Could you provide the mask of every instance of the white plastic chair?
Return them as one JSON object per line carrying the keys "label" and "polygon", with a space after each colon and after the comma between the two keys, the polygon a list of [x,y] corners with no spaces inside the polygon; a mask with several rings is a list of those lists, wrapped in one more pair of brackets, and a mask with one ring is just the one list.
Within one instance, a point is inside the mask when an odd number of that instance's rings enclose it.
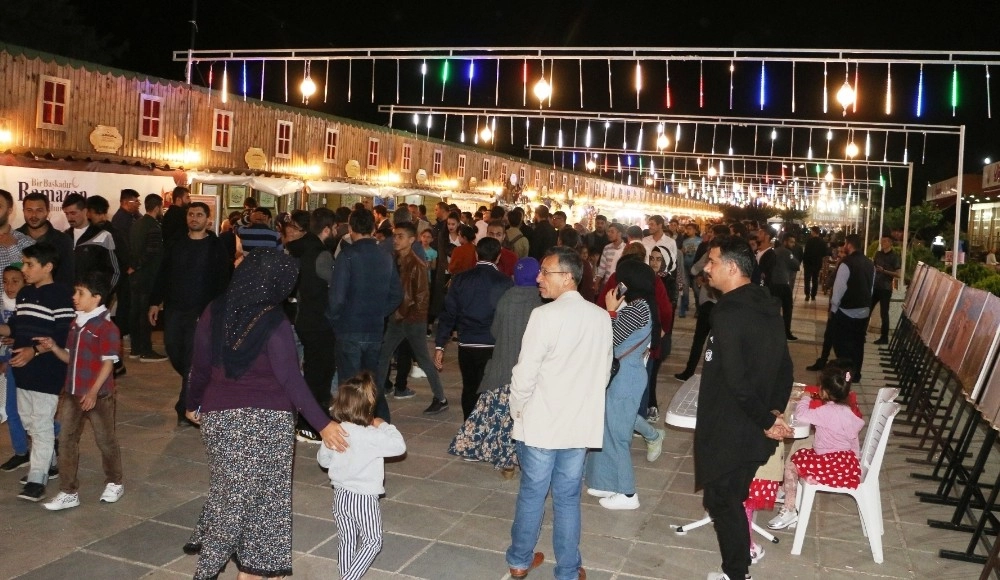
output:
{"label": "white plastic chair", "polygon": [[850,495],[857,503],[862,526],[862,532],[868,537],[875,562],[881,564],[884,560],[882,543],[883,527],[880,492],[879,475],[894,417],[900,411],[900,404],[893,402],[877,402],[875,411],[870,420],[861,459],[861,484],[855,489],[828,486],[800,481],[801,498],[797,524],[791,554],[800,556],[815,497],[817,491]]}

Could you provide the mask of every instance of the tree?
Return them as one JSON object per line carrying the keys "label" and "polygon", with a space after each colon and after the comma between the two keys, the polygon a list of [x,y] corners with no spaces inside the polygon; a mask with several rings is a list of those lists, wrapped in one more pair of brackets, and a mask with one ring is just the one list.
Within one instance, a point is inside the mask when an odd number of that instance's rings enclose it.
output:
{"label": "tree", "polygon": [[[909,226],[909,236],[911,241],[916,234],[922,234],[926,229],[937,228],[943,216],[942,211],[929,201],[925,201],[920,205],[911,207]],[[886,210],[884,218],[885,227],[891,230],[902,230],[904,226],[905,214],[905,207],[897,207]]]}
{"label": "tree", "polygon": [[754,204],[743,206],[728,204],[719,205],[719,210],[727,221],[735,221],[754,220],[761,224],[766,224],[767,220],[778,213],[778,210],[773,206],[762,204]]}

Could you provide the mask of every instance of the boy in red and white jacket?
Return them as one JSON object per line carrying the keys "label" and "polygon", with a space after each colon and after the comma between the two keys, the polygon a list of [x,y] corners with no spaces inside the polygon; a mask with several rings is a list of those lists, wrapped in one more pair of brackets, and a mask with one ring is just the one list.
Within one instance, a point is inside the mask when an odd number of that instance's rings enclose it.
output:
{"label": "boy in red and white jacket", "polygon": [[79,505],[78,482],[79,444],[84,420],[90,420],[97,445],[101,453],[106,485],[100,501],[106,503],[116,503],[124,493],[120,448],[115,434],[115,403],[113,364],[118,358],[120,336],[118,328],[111,320],[103,303],[110,292],[110,280],[103,272],[88,272],[75,284],[73,301],[77,316],[71,326],[65,348],[61,348],[51,338],[36,338],[37,346],[41,352],[50,351],[69,366],[64,387],[60,397],[58,412],[61,422],[59,466],[60,474],[60,493],[43,507],[52,511],[68,509]]}

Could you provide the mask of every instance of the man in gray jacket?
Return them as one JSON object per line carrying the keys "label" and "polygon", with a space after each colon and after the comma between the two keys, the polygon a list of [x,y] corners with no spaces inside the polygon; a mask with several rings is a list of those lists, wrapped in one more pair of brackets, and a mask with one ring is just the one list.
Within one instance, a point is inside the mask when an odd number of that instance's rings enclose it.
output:
{"label": "man in gray jacket", "polygon": [[786,339],[790,341],[798,340],[792,333],[790,328],[792,317],[793,299],[791,283],[795,272],[799,269],[800,261],[792,250],[796,244],[796,238],[791,234],[786,234],[782,244],[774,249],[775,260],[769,281],[769,286],[772,296],[779,301],[783,316]]}

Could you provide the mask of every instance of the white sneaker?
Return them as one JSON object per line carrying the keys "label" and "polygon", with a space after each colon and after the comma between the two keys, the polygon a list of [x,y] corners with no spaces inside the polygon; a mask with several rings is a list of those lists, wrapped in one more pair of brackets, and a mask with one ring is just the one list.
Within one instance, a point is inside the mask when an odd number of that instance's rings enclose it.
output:
{"label": "white sneaker", "polygon": [[789,510],[783,507],[782,507],[777,516],[773,518],[767,523],[767,528],[775,530],[779,530],[794,526],[797,521],[797,510]]}
{"label": "white sneaker", "polygon": [[610,497],[615,494],[615,492],[599,490],[591,488],[587,488],[587,494],[594,497],[601,498],[606,498]]}
{"label": "white sneaker", "polygon": [[69,494],[64,492],[59,492],[53,500],[43,504],[44,508],[51,511],[56,511],[73,508],[80,505],[79,497],[78,493]]}
{"label": "white sneaker", "polygon": [[756,543],[752,543],[750,551],[751,561],[752,564],[757,564],[765,555],[765,551],[763,546]]}
{"label": "white sneaker", "polygon": [[611,510],[633,510],[639,507],[638,495],[636,493],[631,497],[619,493],[615,493],[609,497],[606,497],[599,500],[600,505],[605,508]]}
{"label": "white sneaker", "polygon": [[646,440],[647,452],[646,458],[648,462],[653,462],[660,457],[666,432],[662,429],[657,429],[656,431],[658,435],[657,439],[650,441]]}
{"label": "white sneaker", "polygon": [[100,498],[101,503],[115,503],[121,498],[124,493],[124,486],[120,484],[110,483],[106,485],[105,489]]}
{"label": "white sneaker", "polygon": [[426,373],[421,369],[419,365],[413,365],[409,374],[409,378],[427,378]]}

